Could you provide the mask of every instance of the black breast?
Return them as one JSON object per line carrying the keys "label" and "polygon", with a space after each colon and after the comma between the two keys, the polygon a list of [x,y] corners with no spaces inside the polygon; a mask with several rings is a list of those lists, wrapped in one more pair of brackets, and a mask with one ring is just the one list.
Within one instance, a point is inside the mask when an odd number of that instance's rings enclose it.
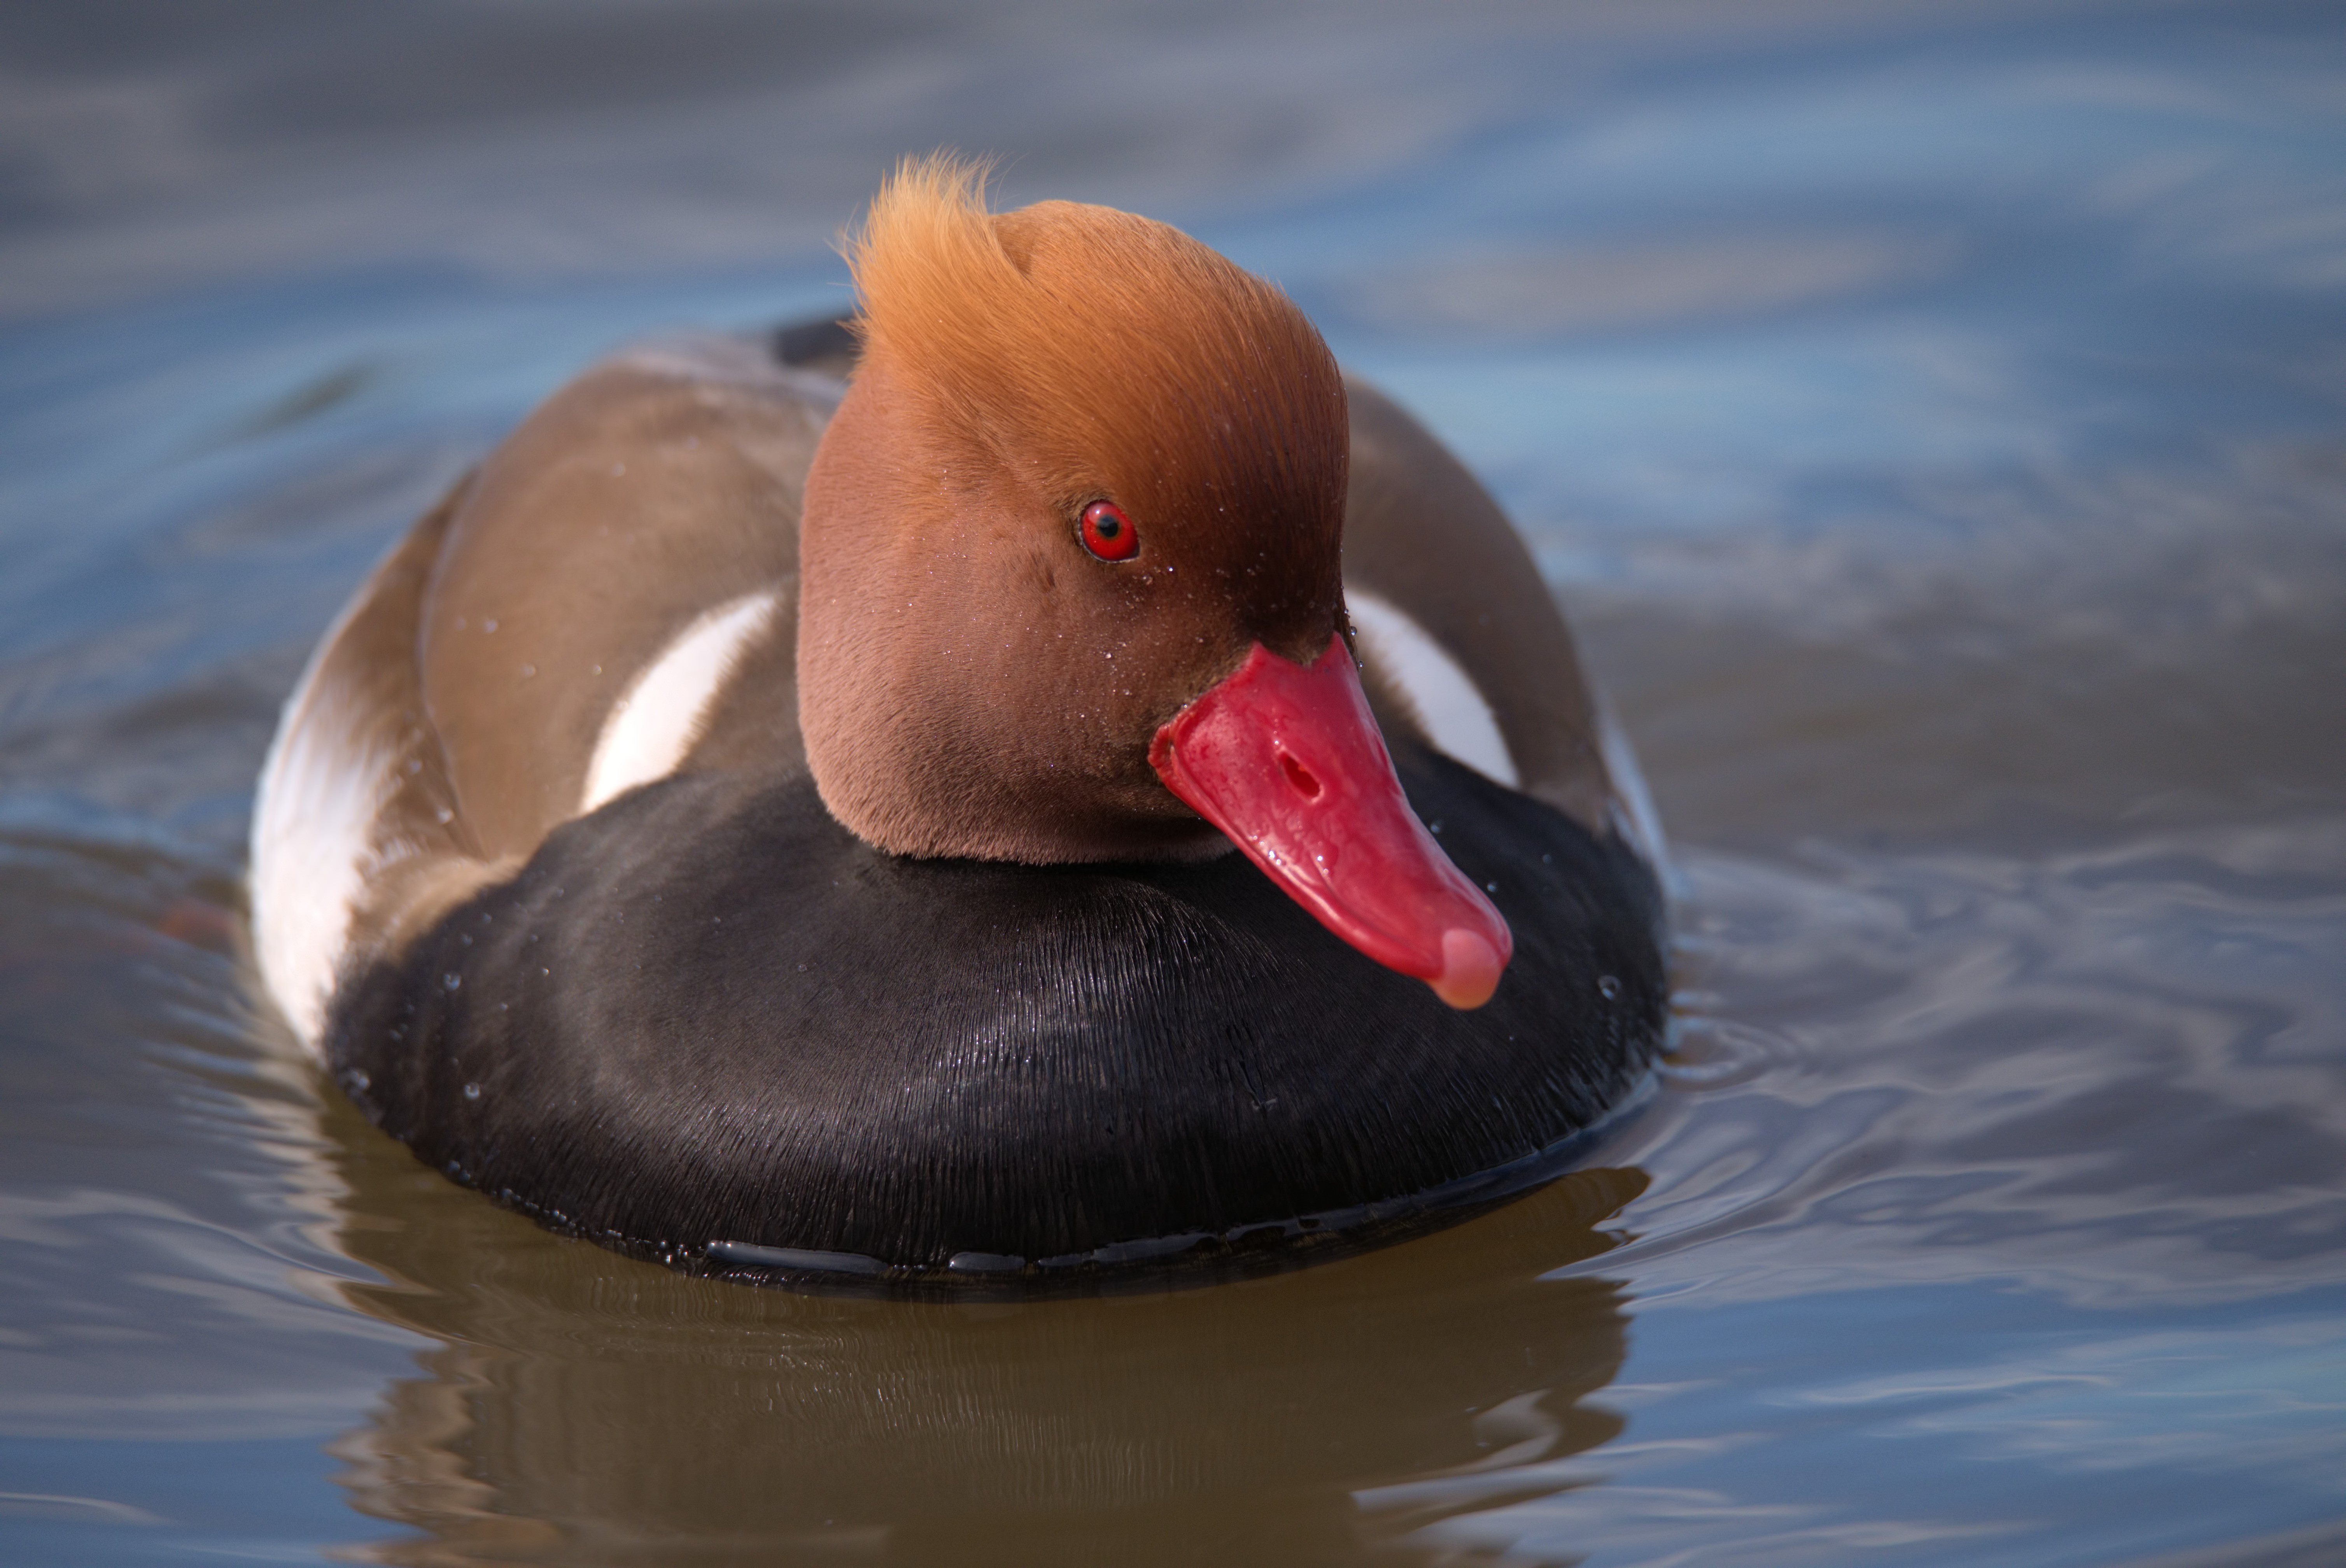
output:
{"label": "black breast", "polygon": [[475,896],[406,952],[344,985],[328,1032],[332,1069],[361,1108],[426,1160],[556,1227],[692,1271],[871,1278],[883,1286],[1035,1285],[1210,1261],[1252,1245],[1315,1244],[1427,1222],[1428,1196],[1482,1191],[1468,1178],[1528,1165],[1600,1117],[1639,1081],[1659,1038],[1666,996],[1654,880],[1624,847],[1440,757],[1396,756],[1411,801],[1511,921],[1516,957],[1489,1005],[1463,1013],[1333,938],[1237,854],[1208,864],[1039,868],[892,859],[854,840],[828,815],[808,779],[759,785],[728,774],[678,778],[639,790],[556,832],[515,881]]}

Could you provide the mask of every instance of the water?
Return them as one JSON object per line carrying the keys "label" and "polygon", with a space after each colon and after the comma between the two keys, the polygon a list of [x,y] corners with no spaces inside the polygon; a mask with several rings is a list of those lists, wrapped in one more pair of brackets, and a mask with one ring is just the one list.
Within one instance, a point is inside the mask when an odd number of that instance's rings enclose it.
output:
{"label": "water", "polygon": [[[1660,7],[852,10],[423,5],[391,14],[16,6],[0,28],[0,1560],[504,1562],[2314,1564],[2346,1553],[2346,30],[2326,6],[1687,4]],[[678,323],[750,325],[835,304],[842,277],[822,246],[895,154],[944,142],[1005,152],[1005,199],[1105,199],[1177,220],[1292,289],[1346,358],[1415,406],[1491,480],[1524,526],[1645,759],[1681,878],[1679,1041],[1655,1101],[1555,1187],[1436,1237],[1283,1278],[1129,1300],[955,1308],[801,1298],[686,1281],[543,1233],[425,1173],[321,1086],[247,997],[240,880],[252,776],[300,658],[373,556],[539,396],[609,345]]]}

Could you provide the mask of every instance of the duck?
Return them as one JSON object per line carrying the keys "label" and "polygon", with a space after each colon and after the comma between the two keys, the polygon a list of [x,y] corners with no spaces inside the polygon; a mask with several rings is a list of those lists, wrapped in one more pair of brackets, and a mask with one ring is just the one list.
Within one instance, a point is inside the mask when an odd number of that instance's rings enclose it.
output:
{"label": "duck", "polygon": [[668,339],[617,352],[551,395],[389,551],[322,637],[284,708],[256,794],[250,867],[258,984],[333,1085],[424,1163],[553,1228],[688,1273],[821,1289],[1028,1291],[1280,1266],[1444,1225],[1552,1177],[1650,1078],[1666,1014],[1661,840],[1648,799],[1527,548],[1469,470],[1396,401],[1345,372],[1290,297],[1176,228],[1110,208],[1056,200],[994,212],[984,167],[944,153],[899,165],[845,243],[857,309],[769,337]]}

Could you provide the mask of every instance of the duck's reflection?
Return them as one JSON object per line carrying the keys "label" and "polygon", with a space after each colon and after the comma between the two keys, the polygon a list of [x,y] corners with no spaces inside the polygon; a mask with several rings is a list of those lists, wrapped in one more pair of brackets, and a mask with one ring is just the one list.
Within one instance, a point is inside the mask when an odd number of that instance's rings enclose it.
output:
{"label": "duck's reflection", "polygon": [[1548,1460],[1606,1441],[1620,1420],[1579,1402],[1616,1376],[1626,1345],[1617,1291],[1603,1281],[1536,1277],[1612,1244],[1594,1228],[1644,1187],[1639,1172],[1583,1170],[1500,1212],[1404,1245],[1271,1278],[1162,1294],[977,1307],[811,1298],[679,1277],[546,1232],[443,1180],[331,1095],[324,1120],[349,1188],[344,1245],[393,1283],[351,1289],[356,1306],[444,1342],[423,1360],[432,1376],[393,1386],[371,1426],[337,1445],[357,1507],[423,1533],[364,1549],[368,1559],[403,1563],[831,1561],[1121,1564],[1433,1561],[1406,1539],[1429,1515],[1376,1516],[1356,1505],[1352,1491],[1470,1466]]}

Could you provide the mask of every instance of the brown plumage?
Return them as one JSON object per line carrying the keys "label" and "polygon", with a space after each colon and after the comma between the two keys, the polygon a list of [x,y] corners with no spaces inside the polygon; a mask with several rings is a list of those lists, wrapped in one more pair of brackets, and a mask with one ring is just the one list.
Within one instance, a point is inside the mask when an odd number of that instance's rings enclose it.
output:
{"label": "brown plumage", "polygon": [[1299,566],[1321,566],[1343,499],[1347,447],[1345,395],[1339,369],[1316,330],[1283,293],[1169,225],[1104,207],[1050,200],[1000,216],[984,210],[980,167],[944,157],[906,163],[879,194],[847,252],[859,292],[865,356],[918,386],[933,442],[1017,471],[1034,490],[1069,510],[1102,493],[1115,494],[1136,516],[1174,520],[1221,506],[1241,509],[1265,546],[1297,552]]}
{"label": "brown plumage", "polygon": [[[1168,793],[1146,764],[1149,737],[1184,701],[1236,667],[1254,641],[1306,662],[1341,624],[1341,550],[1348,439],[1344,384],[1320,335],[1286,296],[1173,228],[1112,209],[1056,201],[990,216],[974,166],[943,158],[907,164],[882,192],[849,252],[862,300],[863,362],[809,476],[801,543],[801,718],[824,802],[862,838],[893,852],[1054,862],[1219,853],[1226,845]],[[1091,557],[1076,532],[1083,506],[1105,498],[1125,509],[1142,544],[1135,560],[1113,565]]]}

